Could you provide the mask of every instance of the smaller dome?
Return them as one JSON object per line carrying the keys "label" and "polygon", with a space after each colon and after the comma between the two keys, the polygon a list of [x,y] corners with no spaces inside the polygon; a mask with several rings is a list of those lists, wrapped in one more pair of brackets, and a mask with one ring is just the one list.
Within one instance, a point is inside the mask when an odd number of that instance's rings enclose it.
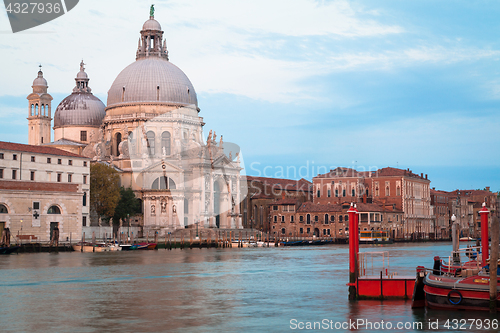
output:
{"label": "smaller dome", "polygon": [[161,31],[161,27],[158,21],[157,21],[153,18],[151,18],[145,22],[143,26],[142,30],[154,30]]}
{"label": "smaller dome", "polygon": [[43,73],[41,70],[38,72],[38,76],[33,82],[33,86],[47,86],[47,82],[43,77]]}
{"label": "smaller dome", "polygon": [[100,126],[106,114],[104,110],[105,106],[100,99],[89,93],[82,93],[78,92],[70,95],[61,102],[56,109],[54,116],[54,127],[73,126]]}
{"label": "smaller dome", "polygon": [[88,77],[88,75],[83,71],[79,71],[81,72],[77,73],[77,77],[75,78],[80,79],[87,79]]}

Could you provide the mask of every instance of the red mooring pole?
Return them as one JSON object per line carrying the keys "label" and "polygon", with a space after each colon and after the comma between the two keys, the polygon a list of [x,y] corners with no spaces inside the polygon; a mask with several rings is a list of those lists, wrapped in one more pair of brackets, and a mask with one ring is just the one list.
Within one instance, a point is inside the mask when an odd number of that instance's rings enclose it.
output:
{"label": "red mooring pole", "polygon": [[349,299],[352,300],[356,299],[356,291],[357,269],[357,260],[356,243],[358,231],[356,224],[356,211],[351,202],[351,206],[348,211],[349,217],[349,285]]}
{"label": "red mooring pole", "polygon": [[482,208],[479,213],[480,213],[481,219],[481,233],[482,255],[482,267],[486,266],[486,261],[489,257],[489,235],[488,231],[489,225],[488,220],[489,212],[490,212],[486,207],[486,203],[484,202],[483,201]]}
{"label": "red mooring pole", "polygon": [[359,276],[359,229],[359,212],[357,209],[356,204],[354,204],[354,208],[355,214],[354,213],[355,219],[355,228],[356,234],[355,232],[356,237],[355,244],[356,266],[356,280]]}

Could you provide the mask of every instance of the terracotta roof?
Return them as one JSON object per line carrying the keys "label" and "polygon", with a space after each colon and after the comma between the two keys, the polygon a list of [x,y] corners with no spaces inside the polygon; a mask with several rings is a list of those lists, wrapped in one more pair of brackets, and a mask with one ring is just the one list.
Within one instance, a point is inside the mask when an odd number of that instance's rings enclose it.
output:
{"label": "terracotta roof", "polygon": [[55,192],[78,192],[78,184],[72,184],[37,182],[11,181],[0,180],[0,190],[11,190],[32,191]]}
{"label": "terracotta roof", "polygon": [[433,195],[439,195],[450,196],[451,194],[452,193],[442,190],[438,190],[430,189],[430,193],[431,197]]}
{"label": "terracotta roof", "polygon": [[305,213],[310,212],[342,212],[342,206],[337,204],[315,204],[311,202],[304,202],[297,210],[297,212],[301,212]]}
{"label": "terracotta roof", "polygon": [[326,178],[345,177],[358,177],[363,176],[354,169],[350,168],[342,167],[338,167],[325,174],[320,174],[313,178]]}
{"label": "terracotta roof", "polygon": [[385,167],[387,168],[383,168],[376,171],[374,176],[377,177],[398,176],[402,176],[418,178],[427,180],[429,179],[426,179],[420,175],[414,173],[410,170],[406,170],[390,167]]}
{"label": "terracotta roof", "polygon": [[[356,207],[359,212],[383,212],[384,210],[383,207],[380,206],[376,204],[370,203],[356,203]],[[387,209],[384,211],[388,212],[388,211],[393,212],[393,210],[387,210]]]}
{"label": "terracotta roof", "polygon": [[270,203],[270,205],[295,205],[300,204],[300,201],[297,200],[292,198],[284,198],[286,199],[281,199]]}
{"label": "terracotta roof", "polygon": [[87,158],[87,157],[80,155],[75,154],[56,148],[45,146],[39,146],[22,144],[16,143],[6,142],[0,141],[0,150],[4,150],[24,152],[44,154],[73,157],[82,158]]}
{"label": "terracotta roof", "polygon": [[270,186],[274,189],[276,188],[283,189],[289,191],[312,191],[312,183],[304,179],[296,180],[275,178],[259,177],[250,176],[246,176],[247,181],[256,181],[261,182],[266,185]]}
{"label": "terracotta roof", "polygon": [[456,197],[458,195],[463,196],[461,197],[478,196],[495,196],[498,194],[489,191],[483,190],[457,190],[449,192],[452,195]]}

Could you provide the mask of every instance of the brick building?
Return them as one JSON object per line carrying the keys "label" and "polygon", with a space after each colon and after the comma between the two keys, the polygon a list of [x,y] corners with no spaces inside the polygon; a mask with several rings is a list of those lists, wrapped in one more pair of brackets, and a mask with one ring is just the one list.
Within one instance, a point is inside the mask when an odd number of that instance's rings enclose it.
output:
{"label": "brick building", "polygon": [[313,202],[321,204],[348,202],[363,203],[372,203],[382,207],[382,212],[403,212],[402,220],[397,223],[392,222],[394,230],[402,237],[426,237],[430,234],[434,234],[434,228],[430,205],[429,181],[426,176],[414,174],[411,170],[405,170],[389,167],[373,171],[359,172],[353,169],[339,167],[326,174],[319,175],[313,178],[314,196]]}
{"label": "brick building", "polygon": [[[498,210],[497,203],[497,193],[491,192],[489,187],[487,187],[483,190],[457,190],[450,192],[450,197],[449,208],[451,213],[456,215],[462,235],[465,236],[480,237],[481,224],[479,211],[481,210],[482,204],[484,201],[490,211],[494,212]],[[489,226],[491,226],[491,221],[493,214],[489,214]]]}
{"label": "brick building", "polygon": [[439,239],[446,238],[450,238],[450,208],[449,210],[450,193],[445,191],[437,190],[433,187],[430,191],[431,201],[431,206],[433,210],[433,214],[435,223],[435,237]]}
{"label": "brick building", "polygon": [[[308,202],[301,203],[293,199],[281,199],[270,204],[271,210],[271,235],[275,237],[310,237],[314,236],[318,237],[339,238],[343,239],[347,238],[349,230],[349,218],[348,211],[350,207],[350,203],[346,202],[339,204],[323,204]],[[402,234],[402,230],[398,230],[398,223],[402,217],[402,212],[384,210],[383,208],[375,204],[358,203],[357,206],[360,216],[359,231],[386,231],[391,233],[392,237],[398,237],[398,233]]]}
{"label": "brick building", "polygon": [[309,201],[312,195],[312,183],[304,179],[297,180],[273,178],[246,176],[248,191],[248,196],[240,203],[243,220],[243,226],[246,228],[253,228],[264,231],[268,231],[270,211],[269,205],[279,199],[292,199],[298,202],[302,202]]}

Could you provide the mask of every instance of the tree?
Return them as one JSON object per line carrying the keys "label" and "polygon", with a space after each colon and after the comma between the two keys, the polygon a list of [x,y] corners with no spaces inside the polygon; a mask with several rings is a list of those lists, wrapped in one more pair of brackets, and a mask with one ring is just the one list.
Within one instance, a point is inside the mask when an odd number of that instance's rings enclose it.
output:
{"label": "tree", "polygon": [[131,188],[127,188],[121,187],[120,190],[120,199],[115,209],[115,212],[113,216],[113,224],[119,224],[120,219],[124,220],[128,215],[134,215],[140,212],[141,207],[140,206],[140,201],[136,198],[134,193]]}
{"label": "tree", "polygon": [[105,218],[109,218],[113,216],[115,212],[115,209],[120,199],[119,175],[115,169],[102,163],[96,163],[90,165],[90,202],[91,208],[97,213],[99,217]]}

